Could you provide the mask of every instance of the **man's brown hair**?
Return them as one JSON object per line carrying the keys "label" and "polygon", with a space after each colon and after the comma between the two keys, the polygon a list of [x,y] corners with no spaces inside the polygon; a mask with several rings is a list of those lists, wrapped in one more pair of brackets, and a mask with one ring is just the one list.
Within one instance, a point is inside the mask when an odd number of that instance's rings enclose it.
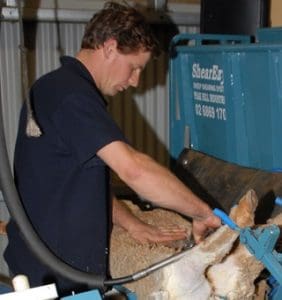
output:
{"label": "man's brown hair", "polygon": [[145,19],[145,17],[136,9],[128,5],[114,2],[107,2],[102,10],[95,14],[86,26],[81,46],[82,49],[97,49],[103,45],[105,41],[111,38],[115,39],[117,42],[119,51],[124,54],[133,53],[142,50],[151,52],[153,56],[157,56],[159,53],[159,46],[150,26]]}

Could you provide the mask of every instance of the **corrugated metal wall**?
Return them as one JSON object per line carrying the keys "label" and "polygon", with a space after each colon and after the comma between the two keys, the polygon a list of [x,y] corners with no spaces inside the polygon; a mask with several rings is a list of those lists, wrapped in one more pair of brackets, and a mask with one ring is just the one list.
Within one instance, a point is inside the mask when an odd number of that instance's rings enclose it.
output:
{"label": "corrugated metal wall", "polygon": [[[18,118],[18,112],[20,104],[20,81],[21,75],[19,71],[19,55],[18,42],[19,36],[18,25],[15,23],[7,23],[1,23],[0,32],[0,67],[1,103],[3,111],[3,119],[6,138],[7,149],[9,154],[10,162],[12,161],[12,155],[15,139],[16,130]],[[2,256],[2,254],[7,244],[6,236],[0,235],[0,272],[3,274],[7,274],[7,267]],[[7,222],[9,215],[1,193],[0,191],[0,219]]]}
{"label": "corrugated metal wall", "polygon": [[[168,65],[167,53],[163,53],[158,60],[151,61],[145,70],[138,90],[129,90],[109,100],[109,109],[113,116],[124,131],[127,137],[137,149],[149,154],[162,164],[167,165],[168,161]],[[41,75],[59,66],[59,58],[61,52],[68,55],[74,55],[79,48],[84,27],[84,23],[65,23],[57,24],[53,22],[29,22],[25,24],[25,29],[28,33],[27,38],[29,73],[29,81],[32,82]],[[4,113],[4,125],[10,162],[13,158],[13,150],[16,136],[18,116],[22,101],[21,92],[21,83],[18,22],[1,22],[0,33],[0,63],[1,103]],[[6,246],[6,238],[0,235],[0,273],[7,274],[7,268],[2,257],[3,250]],[[7,220],[9,216],[0,192],[0,220]],[[158,36],[164,41],[168,40],[168,31],[158,27]],[[180,32],[195,32],[199,28],[182,26],[178,28]]]}

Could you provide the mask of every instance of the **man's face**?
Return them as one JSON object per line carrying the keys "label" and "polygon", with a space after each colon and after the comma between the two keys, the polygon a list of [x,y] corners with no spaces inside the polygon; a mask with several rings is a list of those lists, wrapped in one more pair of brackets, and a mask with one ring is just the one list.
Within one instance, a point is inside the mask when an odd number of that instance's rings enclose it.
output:
{"label": "man's face", "polygon": [[110,47],[107,58],[105,66],[104,75],[100,86],[101,92],[105,95],[113,96],[131,86],[133,87],[137,87],[139,82],[140,75],[142,71],[145,67],[151,56],[151,52],[145,52],[140,50],[139,52],[131,54],[123,54],[118,50],[116,46],[115,40],[112,44],[106,46]]}

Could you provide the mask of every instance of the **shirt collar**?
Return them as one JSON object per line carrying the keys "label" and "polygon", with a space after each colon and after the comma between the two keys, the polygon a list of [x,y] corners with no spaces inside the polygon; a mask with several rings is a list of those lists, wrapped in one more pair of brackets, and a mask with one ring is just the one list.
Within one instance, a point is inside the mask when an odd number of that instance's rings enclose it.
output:
{"label": "shirt collar", "polygon": [[91,84],[92,84],[97,91],[100,95],[102,99],[106,106],[108,104],[101,92],[97,87],[94,79],[91,74],[85,66],[77,59],[73,57],[69,56],[62,56],[60,59],[60,61],[63,67],[67,67],[71,69],[72,71],[76,73],[80,76],[86,80]]}

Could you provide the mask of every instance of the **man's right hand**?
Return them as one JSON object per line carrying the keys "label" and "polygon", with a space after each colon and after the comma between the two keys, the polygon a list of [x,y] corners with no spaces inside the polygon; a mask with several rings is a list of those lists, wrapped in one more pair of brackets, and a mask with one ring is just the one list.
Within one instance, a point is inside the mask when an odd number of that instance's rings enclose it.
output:
{"label": "man's right hand", "polygon": [[211,213],[208,217],[200,220],[193,220],[192,229],[193,234],[195,242],[198,243],[202,241],[207,235],[209,232],[217,228],[221,225],[221,220],[217,217]]}

